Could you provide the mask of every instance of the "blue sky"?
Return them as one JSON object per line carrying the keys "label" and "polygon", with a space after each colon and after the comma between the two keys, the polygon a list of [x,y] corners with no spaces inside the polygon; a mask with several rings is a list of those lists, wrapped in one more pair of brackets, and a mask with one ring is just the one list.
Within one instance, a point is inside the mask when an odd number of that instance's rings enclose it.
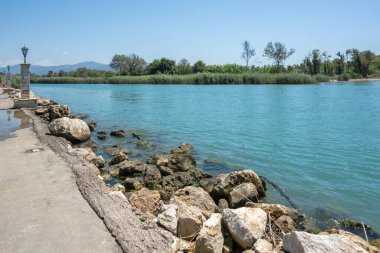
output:
{"label": "blue sky", "polygon": [[280,41],[296,49],[296,54],[289,59],[288,64],[299,63],[312,49],[317,48],[332,54],[349,48],[370,49],[380,55],[380,0],[374,0],[249,0],[138,0],[133,1],[121,0],[7,0],[1,0],[0,25],[0,66],[17,63],[23,58],[20,49],[24,44],[30,48],[28,62],[41,65],[54,65],[69,64],[92,60],[108,64],[115,53],[126,54],[135,53],[143,57],[149,62],[155,58],[166,57],[178,60],[185,58],[192,62],[201,59],[210,64],[238,63],[243,64],[241,57],[241,43],[248,39],[256,49],[256,64],[260,65],[268,63],[262,55],[263,49],[268,41]]}

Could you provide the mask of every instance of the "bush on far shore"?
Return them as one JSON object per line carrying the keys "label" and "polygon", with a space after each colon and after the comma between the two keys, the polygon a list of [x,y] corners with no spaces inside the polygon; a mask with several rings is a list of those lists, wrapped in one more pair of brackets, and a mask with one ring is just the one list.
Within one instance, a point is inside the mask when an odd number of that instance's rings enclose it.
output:
{"label": "bush on far shore", "polygon": [[211,84],[289,84],[310,84],[330,81],[329,76],[319,75],[313,75],[315,76],[299,73],[280,73],[276,74],[264,73],[229,74],[208,73],[198,73],[200,74],[180,75],[167,75],[163,74],[138,76],[123,76],[101,77],[42,77],[34,76],[31,80],[32,83],[62,84]]}

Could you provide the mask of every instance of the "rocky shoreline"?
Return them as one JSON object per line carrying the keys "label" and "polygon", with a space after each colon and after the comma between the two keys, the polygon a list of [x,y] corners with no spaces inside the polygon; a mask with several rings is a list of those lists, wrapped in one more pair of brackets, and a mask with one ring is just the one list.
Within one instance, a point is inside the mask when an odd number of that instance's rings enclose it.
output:
{"label": "rocky shoreline", "polygon": [[[69,106],[60,105],[49,99],[38,99],[38,106],[34,112],[28,112],[34,121],[38,137],[73,166],[73,170],[77,178],[77,184],[83,196],[102,219],[121,247],[126,252],[261,252],[380,252],[378,248],[372,246],[364,239],[342,229],[332,229],[316,234],[306,232],[304,226],[304,217],[299,210],[278,204],[267,204],[262,201],[266,194],[266,181],[252,170],[245,170],[217,175],[210,175],[199,169],[193,156],[191,144],[183,144],[164,155],[152,155],[147,161],[133,160],[128,158],[129,151],[119,146],[104,151],[113,158],[109,161],[94,153],[95,146],[88,142],[91,136],[91,131],[96,131],[96,122],[83,122],[84,115],[72,116]],[[113,138],[125,138],[125,130],[119,129],[110,133]],[[107,186],[105,182],[110,177],[117,178],[121,183]],[[149,146],[148,142],[135,133],[132,137],[139,140],[140,145]],[[99,139],[107,138],[107,133],[100,131],[96,133]],[[109,176],[103,175],[103,169],[107,164]]]}

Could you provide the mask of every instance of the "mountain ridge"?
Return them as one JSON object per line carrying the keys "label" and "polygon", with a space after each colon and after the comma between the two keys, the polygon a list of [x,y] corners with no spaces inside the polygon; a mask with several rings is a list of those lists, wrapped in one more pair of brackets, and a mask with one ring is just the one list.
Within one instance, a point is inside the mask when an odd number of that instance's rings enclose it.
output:
{"label": "mountain ridge", "polygon": [[[30,68],[30,72],[37,75],[47,75],[49,71],[54,71],[52,72],[57,73],[62,70],[63,71],[67,72],[72,71],[74,71],[79,68],[84,67],[89,69],[98,70],[113,71],[111,67],[109,65],[100,63],[93,61],[84,61],[86,62],[82,62],[75,64],[68,64],[52,66],[44,66],[34,65],[32,64]],[[17,65],[12,65],[10,69],[10,73],[15,74],[19,74],[20,72],[20,68],[19,64],[15,64]],[[0,72],[7,72],[7,68],[5,67],[1,67]]]}

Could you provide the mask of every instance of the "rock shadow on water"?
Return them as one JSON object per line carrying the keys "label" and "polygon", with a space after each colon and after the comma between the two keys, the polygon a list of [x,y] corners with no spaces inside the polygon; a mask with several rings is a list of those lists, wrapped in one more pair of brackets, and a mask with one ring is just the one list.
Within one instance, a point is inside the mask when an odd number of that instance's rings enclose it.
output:
{"label": "rock shadow on water", "polygon": [[380,234],[371,227],[361,221],[356,221],[350,218],[348,214],[342,213],[337,213],[322,207],[319,207],[314,209],[310,216],[306,218],[303,224],[304,229],[309,232],[316,233],[333,229],[342,229],[346,231],[350,232],[363,238],[365,238],[367,234],[369,240],[374,240],[380,238]]}
{"label": "rock shadow on water", "polygon": [[31,126],[32,122],[30,118],[21,110],[0,110],[0,141],[8,138],[13,137],[12,133],[19,129],[27,128]]}

